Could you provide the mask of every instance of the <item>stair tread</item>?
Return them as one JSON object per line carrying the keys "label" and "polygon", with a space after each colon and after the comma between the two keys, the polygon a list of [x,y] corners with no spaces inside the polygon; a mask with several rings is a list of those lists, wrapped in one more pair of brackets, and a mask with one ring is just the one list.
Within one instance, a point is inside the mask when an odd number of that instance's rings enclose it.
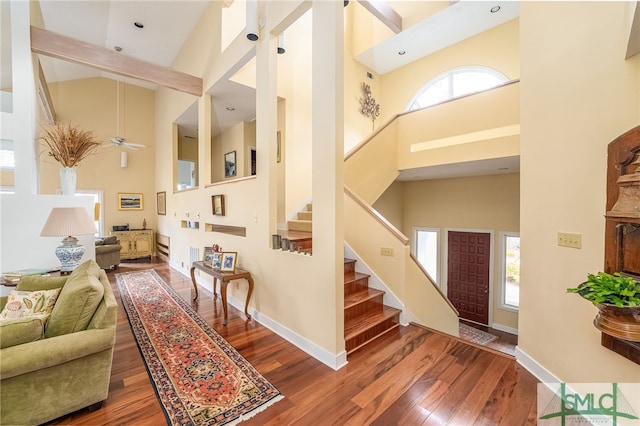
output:
{"label": "stair tread", "polygon": [[395,323],[395,324],[382,332],[381,333],[374,336],[364,342],[353,348],[347,351],[347,355],[349,355],[359,349],[367,345],[371,342],[394,330],[398,329],[401,325],[399,323]]}
{"label": "stair tread", "polygon": [[370,300],[380,295],[382,295],[386,292],[372,288],[368,288],[363,290],[355,292],[345,296],[344,301],[344,308],[345,310],[365,301]]}
{"label": "stair tread", "polygon": [[344,283],[346,284],[359,280],[359,279],[366,278],[370,277],[370,275],[362,273],[356,272],[349,272],[344,274]]}
{"label": "stair tread", "polygon": [[383,305],[381,311],[372,312],[368,312],[344,323],[345,336],[345,340],[348,340],[360,334],[382,322],[400,314],[402,310]]}

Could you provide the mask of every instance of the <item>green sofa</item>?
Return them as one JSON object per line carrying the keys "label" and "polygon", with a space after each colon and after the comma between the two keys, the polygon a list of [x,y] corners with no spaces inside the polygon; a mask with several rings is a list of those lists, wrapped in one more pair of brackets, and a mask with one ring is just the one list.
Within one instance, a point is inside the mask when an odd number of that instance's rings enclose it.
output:
{"label": "green sofa", "polygon": [[[31,292],[61,288],[49,317],[44,323],[38,318],[31,317],[23,318],[0,319],[0,425],[23,425],[40,424],[86,407],[98,408],[108,395],[113,353],[116,337],[117,303],[105,272],[95,261],[91,260],[78,266],[70,275],[63,277],[28,276],[21,279],[15,290]],[[0,312],[7,306],[7,297],[1,297],[0,302]]]}

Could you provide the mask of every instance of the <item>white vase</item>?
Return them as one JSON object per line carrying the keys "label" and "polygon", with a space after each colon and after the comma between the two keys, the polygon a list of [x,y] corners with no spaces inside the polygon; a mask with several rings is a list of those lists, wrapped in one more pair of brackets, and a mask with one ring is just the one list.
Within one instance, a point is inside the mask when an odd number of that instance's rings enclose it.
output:
{"label": "white vase", "polygon": [[63,167],[60,171],[60,180],[62,192],[62,195],[74,195],[76,188],[76,170],[71,167]]}

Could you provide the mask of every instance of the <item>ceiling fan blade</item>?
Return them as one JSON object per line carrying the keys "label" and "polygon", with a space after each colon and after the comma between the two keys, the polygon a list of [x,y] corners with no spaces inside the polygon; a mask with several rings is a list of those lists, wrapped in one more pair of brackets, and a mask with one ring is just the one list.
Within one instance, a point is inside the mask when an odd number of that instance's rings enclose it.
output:
{"label": "ceiling fan blade", "polygon": [[135,143],[127,142],[126,138],[115,136],[111,138],[111,142],[115,143],[116,145],[121,146],[127,147],[133,149],[144,148],[147,146],[146,145]]}

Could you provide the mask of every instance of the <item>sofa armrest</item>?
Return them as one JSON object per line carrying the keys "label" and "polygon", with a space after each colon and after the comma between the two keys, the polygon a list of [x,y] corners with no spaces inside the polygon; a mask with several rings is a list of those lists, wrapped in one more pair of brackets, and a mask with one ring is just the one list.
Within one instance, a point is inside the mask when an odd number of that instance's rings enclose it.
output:
{"label": "sofa armrest", "polygon": [[86,330],[27,343],[6,348],[0,350],[0,377],[4,379],[57,365],[104,351],[114,346],[116,334],[114,326],[110,328]]}

